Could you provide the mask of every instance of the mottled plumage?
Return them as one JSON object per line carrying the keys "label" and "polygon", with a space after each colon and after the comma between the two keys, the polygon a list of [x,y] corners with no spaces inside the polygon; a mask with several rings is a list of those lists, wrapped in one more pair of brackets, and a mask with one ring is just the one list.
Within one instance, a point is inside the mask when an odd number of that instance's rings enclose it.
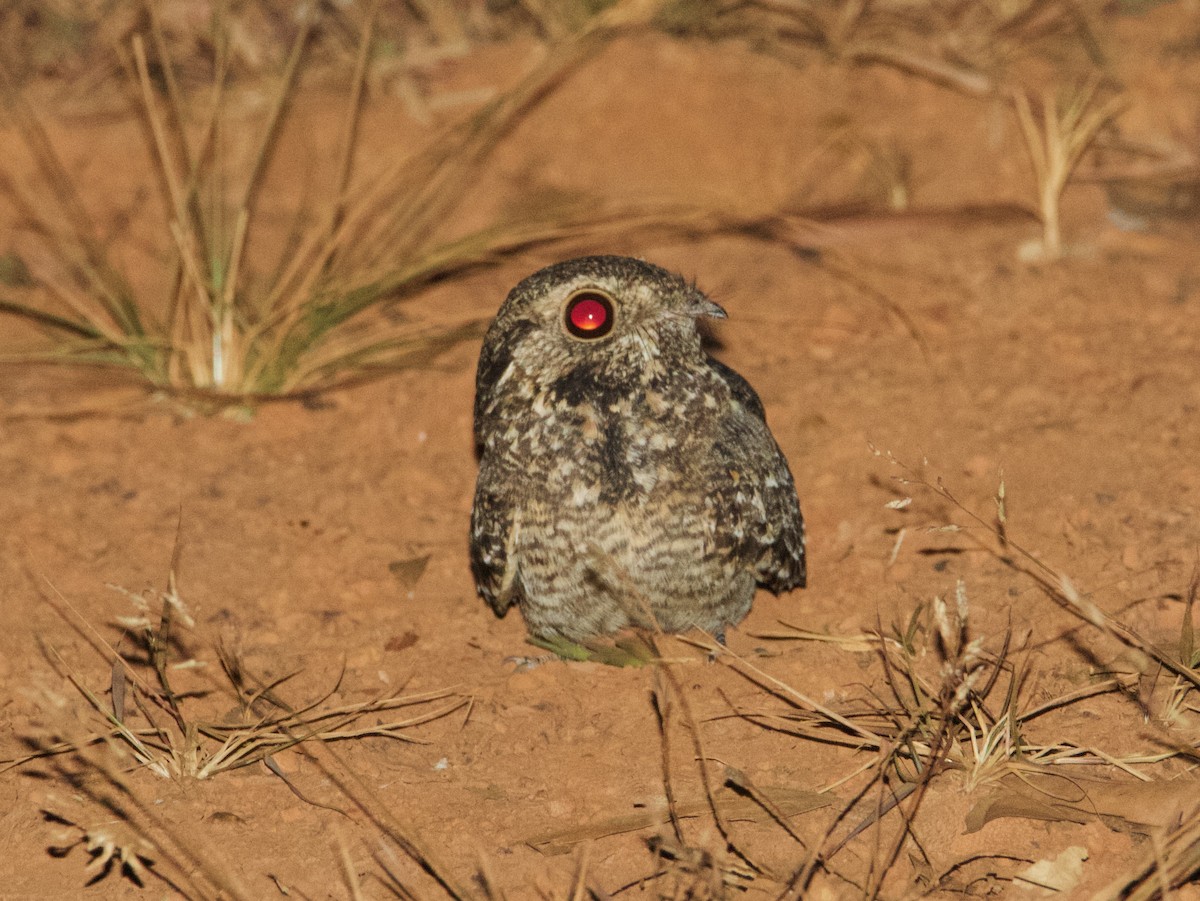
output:
{"label": "mottled plumage", "polygon": [[777,593],[805,584],[804,528],[794,484],[786,462],[768,428],[759,397],[741,376],[705,353],[697,327],[699,317],[725,318],[724,311],[683,279],[651,264],[624,257],[598,256],[571,260],[543,269],[521,282],[508,296],[484,340],[479,364],[474,415],[480,467],[471,524],[471,562],[479,592],[500,616],[517,603],[533,636],[576,641],[633,625],[678,632],[696,626],[718,635],[748,614],[757,583]]}

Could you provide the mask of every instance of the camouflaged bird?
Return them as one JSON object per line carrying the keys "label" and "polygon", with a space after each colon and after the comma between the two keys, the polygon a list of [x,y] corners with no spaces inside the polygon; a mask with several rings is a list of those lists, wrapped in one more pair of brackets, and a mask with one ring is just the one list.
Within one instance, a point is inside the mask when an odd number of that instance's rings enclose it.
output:
{"label": "camouflaged bird", "polygon": [[478,370],[474,418],[480,465],[470,535],[471,564],[479,592],[500,617],[517,603],[533,638],[574,642],[635,626],[678,632],[697,626],[724,640],[725,627],[739,623],[749,612],[757,583],[777,593],[806,584],[804,525],[790,470],[766,423],[759,396],[739,374],[706,354],[696,322],[703,317],[725,318],[725,311],[680,277],[639,259],[596,255],[558,263],[525,279],[508,295],[484,340]]}

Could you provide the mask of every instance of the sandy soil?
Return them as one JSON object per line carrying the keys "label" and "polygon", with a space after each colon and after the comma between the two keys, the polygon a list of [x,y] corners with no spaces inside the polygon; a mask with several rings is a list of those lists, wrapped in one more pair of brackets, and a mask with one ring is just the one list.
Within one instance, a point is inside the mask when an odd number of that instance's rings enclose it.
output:
{"label": "sandy soil", "polygon": [[[118,376],[13,366],[0,378],[0,511],[0,759],[24,755],[30,740],[95,733],[104,725],[62,674],[68,671],[106,703],[111,666],[93,645],[119,642],[133,602],[110,584],[153,599],[165,586],[180,524],[179,592],[196,621],[180,642],[206,668],[175,673],[199,719],[239,715],[215,649],[235,648],[249,670],[298,707],[334,690],[329,706],[444,689],[470,705],[405,732],[411,742],[373,736],[275,755],[287,783],[260,763],[198,782],[132,769],[123,779],[153,818],[158,841],[182,844],[249,897],[350,898],[342,848],[367,897],[390,897],[381,860],[421,898],[441,892],[332,781],[346,778],[474,892],[487,872],[495,896],[567,898],[577,869],[598,895],[661,872],[625,894],[706,897],[705,879],[647,849],[665,823],[613,834],[608,820],[664,807],[663,735],[653,697],[668,698],[669,778],[681,808],[683,837],[752,897],[774,897],[830,829],[839,836],[883,802],[878,788],[840,825],[834,818],[869,777],[877,752],[797,737],[787,689],[841,712],[864,699],[891,704],[884,666],[863,633],[895,635],[924,604],[914,664],[936,687],[940,663],[929,606],[966,588],[970,636],[1024,672],[1015,707],[1022,711],[1115,677],[1130,686],[1053,709],[1021,727],[1029,746],[1069,745],[1126,760],[1200,742],[1194,692],[1174,720],[1163,719],[1172,678],[1058,605],[1025,573],[1030,565],[930,486],[940,484],[989,524],[1003,481],[1009,538],[1071,581],[1086,599],[1174,655],[1200,539],[1200,321],[1195,220],[1152,216],[1141,232],[1116,227],[1102,186],[1081,183],[1068,190],[1065,229],[1073,253],[1055,265],[1021,263],[1018,250],[1039,234],[1033,216],[1012,214],[1033,192],[1011,110],[884,67],[853,68],[820,59],[801,69],[741,48],[650,37],[619,40],[553,96],[511,136],[463,216],[464,228],[539,182],[559,190],[715,200],[740,209],[877,197],[871,178],[810,159],[835,115],[879,146],[897,146],[912,160],[912,214],[845,218],[813,232],[810,254],[734,236],[586,249],[636,253],[695,278],[731,315],[716,328],[720,356],[755,384],[795,475],[810,534],[810,588],[779,598],[763,594],[719,661],[681,640],[661,643],[700,735],[714,786],[730,774],[777,800],[832,787],[823,807],[787,818],[804,847],[758,808],[729,824],[733,839],[762,873],[727,852],[706,807],[686,713],[658,670],[551,661],[527,671],[510,658],[533,654],[518,614],[497,621],[472,590],[465,539],[475,474],[470,417],[477,346],[460,346],[431,367],[304,403],[267,405],[248,421],[182,416],[171,403],[135,401]],[[1147,835],[1200,798],[1189,761],[1179,757],[1115,766],[1048,764],[1060,794],[1106,816],[1000,817],[970,833],[966,816],[1005,782],[951,767],[928,783],[906,844],[882,883],[885,898],[938,891],[1036,898],[1012,879],[1033,862],[1085,858],[1066,884],[1074,898],[1096,894],[1152,850]],[[67,754],[0,774],[0,898],[165,897],[173,890],[151,874],[144,890],[117,871],[89,885],[85,850],[50,853],[87,834],[133,836]],[[1134,101],[1121,132],[1147,142],[1195,131],[1200,52],[1167,48],[1187,12],[1171,7],[1113,22],[1116,71]],[[74,170],[109,189],[88,194],[108,228],[133,209],[141,132],[129,120],[56,122]],[[428,321],[491,313],[516,280],[554,257],[542,254],[432,290],[415,304]],[[858,897],[870,884],[901,821],[893,811],[842,848],[813,882],[812,897]],[[439,74],[446,90],[505,84],[538,49],[517,43],[465,58]],[[427,131],[384,103],[373,111],[365,140],[380,152],[421,142]],[[294,191],[329,147],[312,140],[286,155],[271,184]],[[125,236],[134,258],[154,245],[135,212]],[[302,123],[335,117],[333,98],[300,109]],[[786,623],[836,640],[774,639]],[[415,582],[403,562],[429,558]],[[1008,673],[987,703],[1001,708]]]}

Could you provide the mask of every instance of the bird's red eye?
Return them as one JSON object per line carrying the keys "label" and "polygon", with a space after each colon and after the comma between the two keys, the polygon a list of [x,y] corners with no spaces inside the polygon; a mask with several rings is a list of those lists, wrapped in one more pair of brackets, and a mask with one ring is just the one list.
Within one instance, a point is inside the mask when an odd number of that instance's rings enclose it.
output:
{"label": "bird's red eye", "polygon": [[576,295],[570,299],[565,308],[565,327],[572,336],[585,340],[602,338],[611,331],[615,318],[615,312],[611,300],[603,294],[591,290]]}

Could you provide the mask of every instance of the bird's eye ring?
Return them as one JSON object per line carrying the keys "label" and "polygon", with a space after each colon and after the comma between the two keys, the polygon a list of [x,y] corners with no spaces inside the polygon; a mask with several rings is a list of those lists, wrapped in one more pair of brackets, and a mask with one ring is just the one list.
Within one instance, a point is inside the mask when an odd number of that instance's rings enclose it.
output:
{"label": "bird's eye ring", "polygon": [[586,341],[603,338],[610,332],[615,322],[616,315],[614,306],[610,296],[591,288],[577,293],[570,297],[564,307],[563,321],[566,331],[575,338]]}

